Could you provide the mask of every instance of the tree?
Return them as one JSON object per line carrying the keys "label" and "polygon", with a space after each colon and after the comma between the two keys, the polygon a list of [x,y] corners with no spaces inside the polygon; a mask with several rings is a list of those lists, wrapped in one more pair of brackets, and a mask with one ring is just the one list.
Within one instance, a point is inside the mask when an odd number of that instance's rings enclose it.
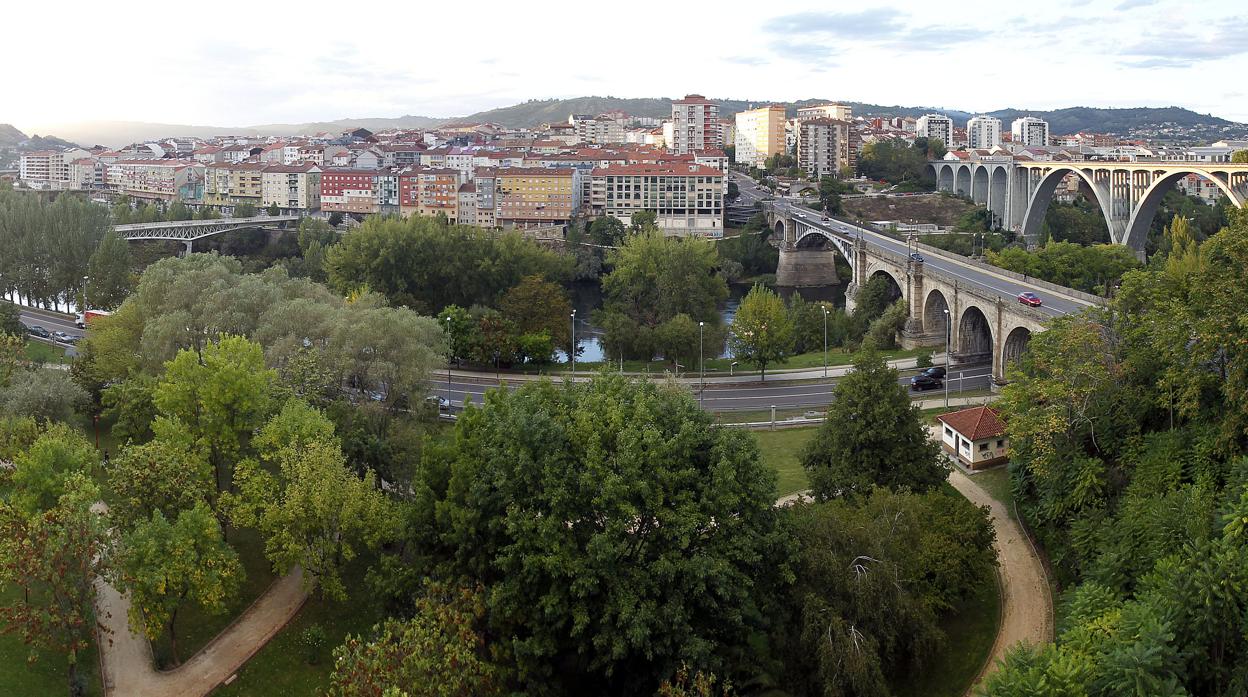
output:
{"label": "tree", "polygon": [[458,588],[430,582],[417,600],[415,614],[408,620],[389,619],[373,628],[371,640],[348,635],[343,645],[334,651],[335,667],[330,679],[330,697],[370,697],[376,695],[419,695],[423,697],[471,697],[501,694],[503,671],[490,660],[484,628],[486,608],[484,588]]}
{"label": "tree", "polygon": [[840,195],[853,191],[849,187],[836,178],[830,175],[823,175],[819,181],[819,196],[822,209],[831,214],[839,214],[844,212]]}
{"label": "tree", "polygon": [[470,408],[457,423],[454,443],[428,455],[416,485],[421,532],[409,541],[433,561],[438,574],[478,579],[486,588],[490,636],[515,637],[501,648],[515,665],[520,686],[548,693],[647,694],[683,662],[721,670],[724,660],[715,647],[742,640],[747,627],[757,621],[751,593],[778,563],[772,553],[785,548],[783,533],[776,528],[775,474],[759,463],[757,445],[746,432],[717,428],[685,390],[601,374],[590,382],[558,386],[547,381],[527,385],[514,392],[490,391],[482,409]]}
{"label": "tree", "polygon": [[757,283],[742,300],[733,320],[729,341],[734,357],[753,364],[761,370],[760,380],[765,380],[765,370],[768,363],[783,362],[791,355],[793,348],[793,324],[782,299],[773,291]]}
{"label": "tree", "polygon": [[68,654],[67,680],[69,697],[79,697],[86,693],[86,684],[77,671],[79,654],[88,648],[96,625],[94,616],[95,580],[109,569],[107,526],[91,508],[99,497],[99,490],[85,475],[77,474],[67,480],[64,493],[54,507],[31,517],[11,504],[0,500],[0,582],[26,589],[26,594],[13,594],[0,609],[0,624],[6,632],[17,633],[29,645]]}
{"label": "tree", "polygon": [[151,519],[154,513],[160,512],[166,520],[176,520],[180,513],[210,499],[214,492],[212,467],[206,454],[189,433],[182,431],[178,422],[162,417],[155,422],[155,429],[160,435],[148,443],[130,445],[121,450],[112,460],[108,473],[109,486],[113,493],[112,519],[121,530],[128,530],[137,523]]}
{"label": "tree", "polygon": [[154,394],[157,382],[155,378],[144,375],[136,375],[131,378],[114,383],[103,390],[101,394],[101,402],[104,409],[102,415],[113,422],[112,435],[119,443],[126,444],[131,443],[140,444],[149,440],[152,436],[152,424],[156,417],[156,408],[154,402]]}
{"label": "tree", "polygon": [[89,395],[75,383],[66,371],[45,369],[19,370],[12,375],[9,387],[0,390],[0,413],[21,416],[30,416],[42,421],[69,421],[77,410],[89,404]]}
{"label": "tree", "polygon": [[25,332],[20,319],[20,312],[16,305],[0,300],[0,335],[9,335],[21,337]]}
{"label": "tree", "polygon": [[629,230],[634,234],[651,233],[659,232],[657,221],[657,213],[652,210],[638,210],[631,214]]}
{"label": "tree", "polygon": [[629,231],[625,224],[617,218],[608,215],[597,218],[589,225],[589,236],[592,243],[605,246],[616,246],[624,240]]}
{"label": "tree", "polygon": [[335,227],[342,224],[344,217],[342,213],[336,211],[331,213],[327,221],[330,226]]}
{"label": "tree", "polygon": [[15,457],[11,481],[14,486],[10,499],[18,509],[31,516],[53,508],[65,493],[68,482],[74,475],[90,473],[99,460],[95,450],[80,433],[62,424],[53,424],[36,438],[29,448]]}
{"label": "tree", "polygon": [[802,464],[810,478],[816,500],[865,496],[875,486],[896,490],[928,491],[945,480],[948,468],[936,444],[930,440],[919,411],[899,384],[896,370],[888,367],[877,353],[867,351],[858,356],[853,370],[836,384],[824,423],[802,452]]}
{"label": "tree", "polygon": [[565,347],[569,345],[572,306],[565,291],[558,285],[544,280],[538,275],[524,277],[519,283],[504,294],[499,304],[499,309],[505,317],[515,323],[519,334],[530,334],[546,331],[558,346]]}
{"label": "tree", "polygon": [[238,218],[245,218],[254,217],[258,214],[255,205],[249,202],[243,202],[234,207],[233,217]]}
{"label": "tree", "polygon": [[271,389],[276,380],[276,371],[265,368],[262,348],[257,344],[237,336],[227,336],[203,346],[202,353],[183,349],[168,365],[154,392],[153,400],[160,414],[177,421],[195,440],[197,446],[207,451],[214,470],[218,492],[224,491],[230,482],[229,468],[242,451],[252,433],[263,423],[269,412]]}
{"label": "tree", "polygon": [[266,210],[266,213],[271,216],[275,216],[280,215],[280,209],[276,202],[270,204]]}
{"label": "tree", "polygon": [[238,494],[225,497],[234,524],[256,528],[265,539],[265,553],[276,573],[284,573],[297,565],[309,573],[306,583],[318,583],[324,596],[344,600],[347,592],[340,579],[341,566],[355,557],[360,547],[374,548],[392,535],[396,523],[393,509],[383,493],[377,489],[374,472],[368,471],[361,479],[351,472],[329,422],[318,412],[293,401],[260,434],[262,456],[279,470],[276,477],[253,459],[240,462],[234,476]]}
{"label": "tree", "polygon": [[0,393],[9,386],[12,378],[17,372],[25,359],[26,339],[20,335],[0,333]]}
{"label": "tree", "polygon": [[1231,161],[1233,163],[1248,163],[1248,150],[1238,150],[1233,153]]}
{"label": "tree", "polygon": [[132,261],[128,243],[111,230],[103,238],[91,256],[88,268],[88,282],[86,290],[86,306],[95,309],[116,310],[129,294],[133,285],[131,270]]}
{"label": "tree", "polygon": [[176,631],[178,613],[189,602],[212,614],[225,612],[227,599],[237,592],[243,576],[243,570],[236,552],[226,544],[211,511],[202,501],[194,508],[182,510],[172,523],[158,510],[124,536],[116,564],[116,569],[123,588],[130,594],[131,602],[129,617],[130,627],[154,640],[168,630],[175,665],[180,663]]}

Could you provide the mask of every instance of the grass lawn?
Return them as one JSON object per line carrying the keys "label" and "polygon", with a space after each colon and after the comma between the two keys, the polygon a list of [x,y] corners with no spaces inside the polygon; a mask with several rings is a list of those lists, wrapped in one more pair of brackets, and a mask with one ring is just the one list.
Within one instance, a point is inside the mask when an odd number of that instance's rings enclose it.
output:
{"label": "grass lawn", "polygon": [[[310,598],[293,620],[248,662],[240,669],[234,682],[213,692],[214,697],[269,695],[288,697],[305,697],[322,693],[328,682],[332,666],[332,650],[343,643],[346,634],[367,635],[373,626],[383,618],[380,609],[370,601],[364,578],[367,561],[358,559],[344,571],[344,584],[355,594],[348,601],[340,603],[321,599],[316,593]],[[306,650],[299,640],[303,631],[314,624],[319,626],[326,632],[326,641],[316,665],[309,664]]]}
{"label": "grass lawn", "polygon": [[801,449],[817,430],[813,427],[780,429],[753,432],[759,443],[764,463],[778,473],[778,494],[782,496],[809,489],[809,482],[806,474],[799,461]]}
{"label": "grass lawn", "polygon": [[1010,475],[1007,466],[1002,466],[977,473],[971,477],[971,481],[982,488],[994,499],[1005,505],[1012,515],[1012,496]]}
{"label": "grass lawn", "polygon": [[942,620],[941,627],[946,635],[946,644],[920,671],[907,671],[899,675],[893,683],[893,694],[897,697],[962,697],[978,674],[992,648],[999,625],[1001,598],[995,578],[995,569],[979,585],[980,591],[977,596],[967,599]]}
{"label": "grass lawn", "polygon": [[[63,695],[68,693],[67,658],[65,654],[47,651],[36,651],[37,660],[32,663],[26,662],[31,652],[18,636],[11,634],[0,634],[0,694],[18,696]],[[79,673],[87,678],[87,694],[95,697],[102,694],[98,659],[93,641],[92,646],[79,656]],[[0,604],[5,604],[14,599],[20,598],[22,590],[15,586],[0,586]]]}
{"label": "grass lawn", "polygon": [[[270,564],[263,554],[263,541],[256,531],[248,529],[229,529],[229,542],[238,553],[246,574],[239,591],[228,603],[224,613],[217,615],[207,614],[194,605],[188,605],[181,610],[176,621],[179,655],[183,662],[204,646],[238,616],[268,588],[275,578]],[[159,668],[165,669],[173,667],[171,643],[167,632],[151,644]]]}
{"label": "grass lawn", "polygon": [[38,341],[27,339],[25,347],[25,359],[37,363],[66,363],[65,348]]}

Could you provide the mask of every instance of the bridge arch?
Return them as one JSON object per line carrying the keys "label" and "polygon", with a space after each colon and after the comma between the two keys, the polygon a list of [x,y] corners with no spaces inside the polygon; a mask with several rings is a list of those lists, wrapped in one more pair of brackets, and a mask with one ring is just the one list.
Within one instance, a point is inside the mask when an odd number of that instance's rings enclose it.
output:
{"label": "bridge arch", "polygon": [[1009,368],[1019,364],[1032,336],[1031,328],[1019,325],[1009,331],[1002,345],[1001,354],[1001,373],[1003,377]]}
{"label": "bridge arch", "polygon": [[937,180],[938,190],[950,192],[954,192],[954,169],[952,165],[942,165],[937,173]]}
{"label": "bridge arch", "polygon": [[1155,173],[1156,177],[1144,194],[1130,217],[1122,242],[1131,249],[1142,250],[1147,239],[1147,235],[1165,194],[1174,188],[1179,181],[1188,176],[1193,174],[1216,184],[1222,192],[1238,207],[1243,208],[1246,202],[1228,183],[1230,173],[1217,171],[1213,168],[1193,168],[1188,170]]}
{"label": "bridge arch", "polygon": [[1119,242],[1115,237],[1115,229],[1112,212],[1110,196],[1095,181],[1090,170],[1069,166],[1057,166],[1043,175],[1027,203],[1022,229],[1023,238],[1030,241],[1038,238],[1041,226],[1058,184],[1069,174],[1074,174],[1083,180],[1101,210],[1111,237],[1111,242]]}
{"label": "bridge arch", "polygon": [[964,309],[959,320],[956,338],[957,343],[954,351],[964,359],[992,357],[994,344],[991,325],[984,311],[972,303]]}
{"label": "bridge arch", "polygon": [[993,227],[1002,227],[1007,224],[1006,217],[1008,209],[1009,177],[1006,168],[1001,166],[992,168],[988,188],[988,200],[987,207],[994,216]]}
{"label": "bridge arch", "polygon": [[975,203],[979,205],[987,205],[989,201],[989,169],[983,165],[974,167],[972,183],[972,198]]}
{"label": "bridge arch", "polygon": [[939,334],[943,340],[946,334],[949,317],[947,313],[950,309],[947,299],[941,290],[932,287],[927,293],[923,303],[922,318],[924,332],[928,334]]}
{"label": "bridge arch", "polygon": [[955,186],[954,193],[960,196],[971,196],[972,192],[972,177],[970,167],[966,165],[961,165],[956,168],[955,177]]}

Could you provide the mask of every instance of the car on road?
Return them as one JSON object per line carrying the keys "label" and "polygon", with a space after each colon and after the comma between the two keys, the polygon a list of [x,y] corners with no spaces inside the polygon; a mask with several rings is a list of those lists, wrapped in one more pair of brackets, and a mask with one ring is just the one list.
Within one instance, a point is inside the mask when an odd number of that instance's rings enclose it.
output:
{"label": "car on road", "polygon": [[930,375],[920,374],[911,378],[911,388],[916,391],[922,391],[930,389],[937,389],[943,387],[943,381]]}
{"label": "car on road", "polygon": [[1027,291],[1021,293],[1017,296],[1019,303],[1033,307],[1039,307],[1043,304],[1041,298],[1033,292]]}
{"label": "car on road", "polygon": [[823,216],[822,217],[822,221],[825,222],[830,222],[831,220],[830,216],[825,215]]}
{"label": "car on road", "polygon": [[426,403],[431,406],[436,406],[439,411],[449,411],[450,407],[450,402],[447,398],[436,395],[431,395],[426,398]]}
{"label": "car on road", "polygon": [[30,335],[46,339],[51,338],[51,333],[44,328],[38,325],[29,326],[28,333]]}
{"label": "car on road", "polygon": [[909,258],[913,261],[918,263],[922,263],[925,261],[924,257],[920,254],[916,252],[909,254]]}
{"label": "car on road", "polygon": [[72,337],[66,333],[61,331],[52,332],[52,336],[53,340],[59,343],[72,343]]}
{"label": "car on road", "polygon": [[946,375],[946,368],[939,366],[934,366],[926,369],[921,373],[937,379],[944,379]]}

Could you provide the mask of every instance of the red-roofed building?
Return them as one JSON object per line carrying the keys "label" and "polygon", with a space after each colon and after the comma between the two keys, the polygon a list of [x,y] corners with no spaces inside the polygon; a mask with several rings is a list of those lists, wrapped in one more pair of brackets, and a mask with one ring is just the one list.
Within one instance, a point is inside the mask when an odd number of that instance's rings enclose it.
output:
{"label": "red-roofed building", "polygon": [[942,446],[945,451],[970,469],[980,469],[1006,463],[1008,459],[1008,439],[1005,433],[1005,424],[990,406],[978,406],[946,414],[936,417],[942,424]]}
{"label": "red-roofed building", "polygon": [[321,209],[328,212],[377,213],[379,209],[376,188],[378,172],[373,170],[333,169],[329,168],[324,170],[321,176]]}
{"label": "red-roofed building", "polygon": [[594,169],[591,187],[591,213],[596,216],[609,215],[626,222],[635,211],[647,210],[656,213],[656,223],[665,234],[678,236],[695,235],[718,238],[723,236],[724,197],[726,190],[726,174],[716,167],[696,164],[630,164]]}

